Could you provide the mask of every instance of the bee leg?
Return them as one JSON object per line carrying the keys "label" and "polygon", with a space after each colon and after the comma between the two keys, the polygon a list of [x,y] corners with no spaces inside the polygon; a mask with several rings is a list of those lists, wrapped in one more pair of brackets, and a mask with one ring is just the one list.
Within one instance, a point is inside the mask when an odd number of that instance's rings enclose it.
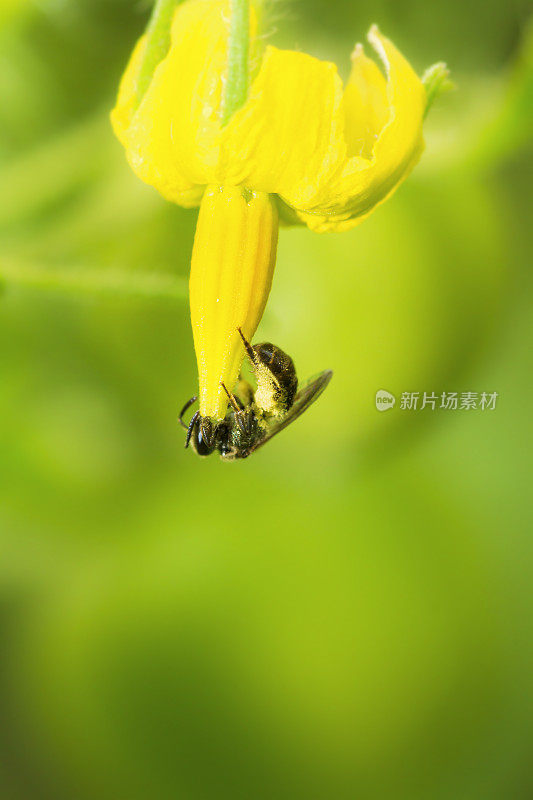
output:
{"label": "bee leg", "polygon": [[243,419],[244,431],[246,435],[251,436],[253,431],[255,418],[253,410],[249,408],[245,410],[241,415]]}
{"label": "bee leg", "polygon": [[197,396],[193,396],[193,397],[189,399],[182,409],[179,415],[179,422],[182,427],[187,430],[188,426],[183,422],[183,417],[186,412],[190,407],[197,400]]}
{"label": "bee leg", "polygon": [[200,411],[196,411],[191,420],[188,427],[185,445],[186,450],[189,446],[190,442],[195,425],[200,415]]}
{"label": "bee leg", "polygon": [[230,393],[223,382],[221,382],[220,385],[223,388],[234,411],[238,414],[241,412],[241,408],[240,408],[236,398],[232,393]]}
{"label": "bee leg", "polygon": [[235,422],[243,434],[250,435],[253,427],[253,414],[251,408],[248,406],[244,408],[240,408],[237,400],[233,394],[228,391],[223,382],[220,384],[226,393],[234,411],[235,412],[234,417]]}
{"label": "bee leg", "polygon": [[245,337],[240,327],[237,328],[237,329],[243,342],[246,352],[250,360],[251,360],[252,364],[256,363],[257,359],[256,355],[250,343]]}

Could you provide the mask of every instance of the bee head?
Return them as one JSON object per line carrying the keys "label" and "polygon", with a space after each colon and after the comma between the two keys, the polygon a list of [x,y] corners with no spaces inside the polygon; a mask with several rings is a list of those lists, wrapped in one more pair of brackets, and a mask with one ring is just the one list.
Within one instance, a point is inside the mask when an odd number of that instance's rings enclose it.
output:
{"label": "bee head", "polygon": [[188,430],[185,447],[191,445],[195,453],[200,456],[207,456],[212,454],[215,450],[217,446],[217,423],[215,423],[208,417],[202,417],[198,411],[192,418]]}

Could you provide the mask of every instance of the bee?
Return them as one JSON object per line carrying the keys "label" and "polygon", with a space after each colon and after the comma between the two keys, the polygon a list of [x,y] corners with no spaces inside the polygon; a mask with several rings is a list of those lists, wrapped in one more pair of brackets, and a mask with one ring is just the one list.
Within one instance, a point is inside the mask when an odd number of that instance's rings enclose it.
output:
{"label": "bee", "polygon": [[291,357],[274,344],[267,342],[252,346],[238,327],[257,385],[256,390],[240,376],[237,396],[221,384],[228,397],[229,405],[225,419],[217,422],[202,416],[197,410],[187,426],[182,418],[197,399],[195,395],[184,406],[179,417],[180,424],[187,430],[185,448],[190,446],[200,456],[209,456],[217,450],[223,460],[233,460],[246,458],[298,418],[317,399],[327,386],[333,374],[331,370],[326,370],[308,381],[303,387],[299,388],[295,366]]}

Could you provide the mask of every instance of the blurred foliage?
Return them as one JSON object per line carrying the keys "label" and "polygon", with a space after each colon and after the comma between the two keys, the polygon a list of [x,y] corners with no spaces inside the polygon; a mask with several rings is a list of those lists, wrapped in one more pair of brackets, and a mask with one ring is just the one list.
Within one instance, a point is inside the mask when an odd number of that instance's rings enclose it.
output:
{"label": "blurred foliage", "polygon": [[[292,353],[301,377],[331,366],[336,373],[327,393],[307,415],[246,463],[230,465],[185,454],[175,412],[195,390],[196,377],[185,290],[196,213],[172,207],[133,177],[110,131],[107,116],[126,57],[147,19],[150,4],[128,0],[0,0],[0,585],[2,632],[0,793],[7,800],[123,798],[326,798],[372,800],[504,800],[531,797],[532,694],[531,392],[532,388],[531,179],[533,48],[527,2],[402,1],[271,4],[272,41],[336,59],[345,75],[350,49],[375,20],[421,70],[430,62],[447,60],[457,89],[439,100],[427,121],[427,153],[405,186],[362,226],[345,235],[318,236],[303,230],[282,230],[275,286],[260,332]],[[373,394],[382,387],[392,391],[499,391],[494,412],[376,412]]]}

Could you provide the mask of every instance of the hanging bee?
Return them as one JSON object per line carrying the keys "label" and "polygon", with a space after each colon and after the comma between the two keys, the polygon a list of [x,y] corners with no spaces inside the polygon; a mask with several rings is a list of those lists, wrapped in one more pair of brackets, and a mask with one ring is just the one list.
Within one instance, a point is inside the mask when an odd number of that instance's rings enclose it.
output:
{"label": "hanging bee", "polygon": [[193,397],[184,405],[179,417],[180,424],[187,430],[185,447],[191,446],[199,456],[209,456],[217,450],[224,461],[246,458],[298,418],[317,399],[327,386],[333,374],[331,370],[326,370],[310,380],[299,390],[295,367],[291,357],[275,345],[267,342],[252,346],[238,327],[257,385],[255,392],[250,384],[241,378],[239,382],[239,398],[221,384],[228,397],[230,405],[224,421],[215,422],[196,411],[188,426],[183,420],[184,415],[197,399]]}

